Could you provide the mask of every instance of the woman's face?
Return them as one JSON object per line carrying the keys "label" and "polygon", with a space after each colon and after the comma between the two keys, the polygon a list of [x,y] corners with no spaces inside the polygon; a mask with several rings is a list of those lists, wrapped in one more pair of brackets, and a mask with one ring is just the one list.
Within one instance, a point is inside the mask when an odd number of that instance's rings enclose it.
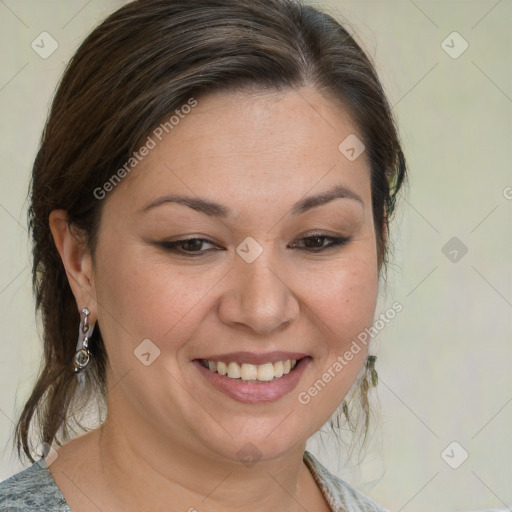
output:
{"label": "woman's face", "polygon": [[[94,262],[93,291],[97,303],[93,305],[109,356],[109,416],[130,436],[149,436],[203,457],[238,460],[243,456],[274,458],[302,444],[329,419],[353,383],[367,356],[365,345],[340,367],[335,365],[362,331],[372,325],[377,299],[378,275],[376,240],[371,207],[370,171],[364,151],[359,157],[346,146],[358,132],[346,113],[312,88],[276,93],[218,93],[198,98],[196,107],[159,140],[152,134],[156,146],[105,199]],[[267,379],[286,370],[286,363],[258,367],[253,364],[298,359],[292,372],[271,382],[249,382],[220,375],[201,365],[200,359],[245,363],[244,376]],[[328,201],[318,200],[337,186],[342,194]],[[323,381],[316,394],[307,392],[319,379]],[[189,202],[171,202],[171,196],[186,196]],[[348,239],[342,244],[333,246],[333,239]],[[199,240],[170,245],[185,238]],[[237,366],[231,364],[230,375],[236,375]]]}

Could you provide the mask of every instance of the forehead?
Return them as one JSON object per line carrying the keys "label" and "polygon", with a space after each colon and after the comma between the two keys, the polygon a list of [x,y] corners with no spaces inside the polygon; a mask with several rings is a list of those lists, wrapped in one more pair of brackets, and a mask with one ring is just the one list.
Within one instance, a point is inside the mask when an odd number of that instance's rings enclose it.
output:
{"label": "forehead", "polygon": [[218,92],[198,97],[196,106],[173,119],[173,124],[150,134],[153,147],[123,182],[112,199],[132,208],[143,207],[145,201],[154,199],[156,194],[177,192],[216,198],[222,197],[233,202],[236,196],[265,203],[288,200],[288,196],[301,196],[317,185],[318,191],[339,184],[357,188],[359,196],[369,195],[369,170],[364,153],[352,162],[340,152],[339,146],[347,137],[360,136],[354,122],[340,105],[314,89],[304,88],[298,90],[247,92]]}

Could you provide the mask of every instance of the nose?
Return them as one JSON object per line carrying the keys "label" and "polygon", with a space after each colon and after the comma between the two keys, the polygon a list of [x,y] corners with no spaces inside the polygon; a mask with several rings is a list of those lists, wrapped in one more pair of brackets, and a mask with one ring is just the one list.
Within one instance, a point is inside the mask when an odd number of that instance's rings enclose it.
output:
{"label": "nose", "polygon": [[222,296],[218,312],[220,318],[223,323],[232,327],[242,328],[263,335],[268,335],[276,331],[283,329],[297,319],[300,311],[298,302],[286,278],[286,272],[279,271],[280,267],[266,254],[271,251],[264,251],[254,262],[248,263],[238,256],[234,259],[234,267],[227,277],[227,286]]}

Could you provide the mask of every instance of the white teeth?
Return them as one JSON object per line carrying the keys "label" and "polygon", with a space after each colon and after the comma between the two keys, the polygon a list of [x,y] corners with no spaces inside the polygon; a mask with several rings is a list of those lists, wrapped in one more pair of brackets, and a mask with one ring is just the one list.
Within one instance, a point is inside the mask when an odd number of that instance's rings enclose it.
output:
{"label": "white teeth", "polygon": [[228,374],[227,372],[228,377],[233,378],[233,379],[240,378],[240,366],[235,362],[230,362],[228,365]]}
{"label": "white teeth", "polygon": [[257,375],[257,379],[261,381],[269,381],[273,379],[274,377],[274,365],[271,363],[265,363],[267,364],[259,365],[258,368]]}
{"label": "white teeth", "polygon": [[283,363],[282,361],[278,361],[274,363],[274,376],[277,378],[281,377],[284,373],[283,367]]}
{"label": "white teeth", "polygon": [[240,373],[242,380],[256,380],[258,377],[258,367],[254,365],[245,363],[241,365],[241,369]]}
{"label": "white teeth", "polygon": [[217,372],[221,375],[226,375],[227,373],[227,365],[223,362],[218,362],[216,363],[217,367]]}
{"label": "white teeth", "polygon": [[291,360],[277,361],[274,363],[267,363],[259,365],[255,365],[243,362],[240,366],[237,362],[231,362],[227,363],[219,361],[202,360],[204,366],[215,372],[233,379],[240,379],[246,381],[254,381],[256,380],[266,382],[279,378],[289,373],[297,364],[297,360]]}

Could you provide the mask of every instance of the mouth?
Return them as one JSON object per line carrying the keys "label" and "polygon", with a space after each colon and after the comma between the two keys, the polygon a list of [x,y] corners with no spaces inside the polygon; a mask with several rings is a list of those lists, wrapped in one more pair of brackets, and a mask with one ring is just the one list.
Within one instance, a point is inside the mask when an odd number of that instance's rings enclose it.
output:
{"label": "mouth", "polygon": [[204,359],[199,359],[200,364],[211,371],[235,380],[240,380],[251,383],[266,382],[272,382],[279,379],[294,370],[298,362],[302,359],[290,359],[278,360],[274,362],[268,362],[261,364],[253,364],[234,361],[227,362]]}
{"label": "mouth", "polygon": [[253,364],[241,361],[217,361],[213,359],[196,359],[192,361],[194,365],[204,377],[210,391],[213,388],[238,401],[251,404],[275,401],[292,391],[297,385],[305,369],[312,360],[311,356],[301,354],[302,357],[295,359],[279,359],[261,364]]}

